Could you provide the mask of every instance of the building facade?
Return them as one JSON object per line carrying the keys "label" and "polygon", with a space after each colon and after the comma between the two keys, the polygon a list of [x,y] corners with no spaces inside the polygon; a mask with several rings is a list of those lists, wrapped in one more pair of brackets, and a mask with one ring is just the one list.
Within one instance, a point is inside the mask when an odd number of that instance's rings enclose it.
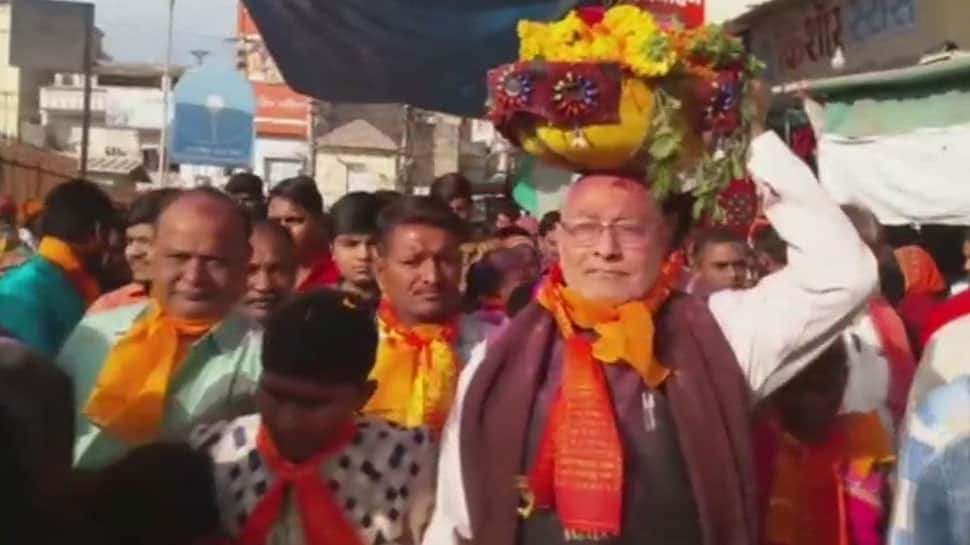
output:
{"label": "building facade", "polygon": [[287,178],[303,173],[310,173],[312,169],[312,112],[310,99],[292,90],[285,82],[247,10],[240,2],[238,10],[237,38],[239,45],[239,67],[252,83],[257,100],[256,123],[256,139],[254,143],[253,172],[264,179],[269,188]]}
{"label": "building facade", "polygon": [[[163,116],[163,67],[151,64],[131,63],[102,63],[94,71],[92,83],[88,175],[92,180],[114,186],[156,181]],[[80,157],[82,142],[85,76],[81,74],[57,73],[50,84],[39,89],[40,122],[43,141],[38,144],[76,158]],[[186,175],[177,166],[172,174],[174,185],[193,185],[181,179]],[[178,80],[185,69],[176,66],[172,71],[174,81]]]}
{"label": "building facade", "polygon": [[970,3],[965,0],[773,0],[757,6],[733,20],[731,24],[747,41],[751,50],[767,64],[766,78],[773,83],[782,83],[913,65],[925,54],[939,48],[946,42],[953,42],[957,47],[970,48]]}

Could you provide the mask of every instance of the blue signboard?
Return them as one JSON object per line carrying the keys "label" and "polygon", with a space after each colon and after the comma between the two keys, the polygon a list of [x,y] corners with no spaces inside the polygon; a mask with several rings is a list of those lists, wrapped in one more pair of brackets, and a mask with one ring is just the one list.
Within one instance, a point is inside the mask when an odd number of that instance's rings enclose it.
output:
{"label": "blue signboard", "polygon": [[175,114],[171,142],[171,162],[177,163],[234,167],[251,167],[254,139],[254,119],[256,107],[256,98],[251,84],[242,74],[230,67],[214,65],[197,67],[185,73],[174,90]]}

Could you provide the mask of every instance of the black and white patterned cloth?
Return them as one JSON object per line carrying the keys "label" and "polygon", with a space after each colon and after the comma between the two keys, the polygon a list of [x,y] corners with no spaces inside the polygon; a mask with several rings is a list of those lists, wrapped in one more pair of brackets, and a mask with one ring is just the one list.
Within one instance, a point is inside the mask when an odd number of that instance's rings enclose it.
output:
{"label": "black and white patterned cloth", "polygon": [[[437,446],[429,431],[423,428],[407,429],[376,418],[359,417],[356,436],[346,448],[329,459],[321,468],[320,477],[327,483],[350,523],[357,527],[364,545],[410,545],[420,543],[422,534],[429,521],[434,501],[434,481],[436,470]],[[202,427],[192,432],[191,441],[194,448],[208,452],[214,461],[218,500],[224,529],[230,536],[237,537],[251,514],[276,480],[255,445],[261,422],[260,415],[250,415],[235,420]],[[299,517],[281,517],[279,524],[299,524]],[[302,531],[274,532],[278,535],[302,536]],[[285,545],[303,545],[302,540],[295,538]],[[309,515],[300,509],[300,517]]]}

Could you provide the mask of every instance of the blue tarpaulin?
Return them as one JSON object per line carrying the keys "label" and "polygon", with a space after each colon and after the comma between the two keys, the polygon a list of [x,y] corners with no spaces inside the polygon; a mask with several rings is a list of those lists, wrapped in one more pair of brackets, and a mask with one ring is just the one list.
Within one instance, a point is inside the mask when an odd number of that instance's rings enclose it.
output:
{"label": "blue tarpaulin", "polygon": [[298,92],[326,101],[375,103],[396,102],[466,116],[481,116],[486,97],[485,79],[488,68],[516,60],[518,49],[516,26],[519,19],[552,20],[559,18],[583,0],[244,0],[246,5],[288,84]]}

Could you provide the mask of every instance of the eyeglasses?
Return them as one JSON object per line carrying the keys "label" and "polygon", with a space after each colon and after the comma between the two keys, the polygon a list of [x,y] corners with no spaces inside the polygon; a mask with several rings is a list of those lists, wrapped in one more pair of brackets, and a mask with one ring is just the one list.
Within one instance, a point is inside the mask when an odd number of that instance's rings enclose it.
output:
{"label": "eyeglasses", "polygon": [[609,232],[610,236],[614,238],[621,247],[628,248],[639,248],[648,244],[650,227],[642,223],[632,222],[616,222],[608,223],[589,221],[567,222],[562,220],[561,225],[566,233],[572,238],[574,243],[581,246],[591,246],[596,244],[605,232]]}

